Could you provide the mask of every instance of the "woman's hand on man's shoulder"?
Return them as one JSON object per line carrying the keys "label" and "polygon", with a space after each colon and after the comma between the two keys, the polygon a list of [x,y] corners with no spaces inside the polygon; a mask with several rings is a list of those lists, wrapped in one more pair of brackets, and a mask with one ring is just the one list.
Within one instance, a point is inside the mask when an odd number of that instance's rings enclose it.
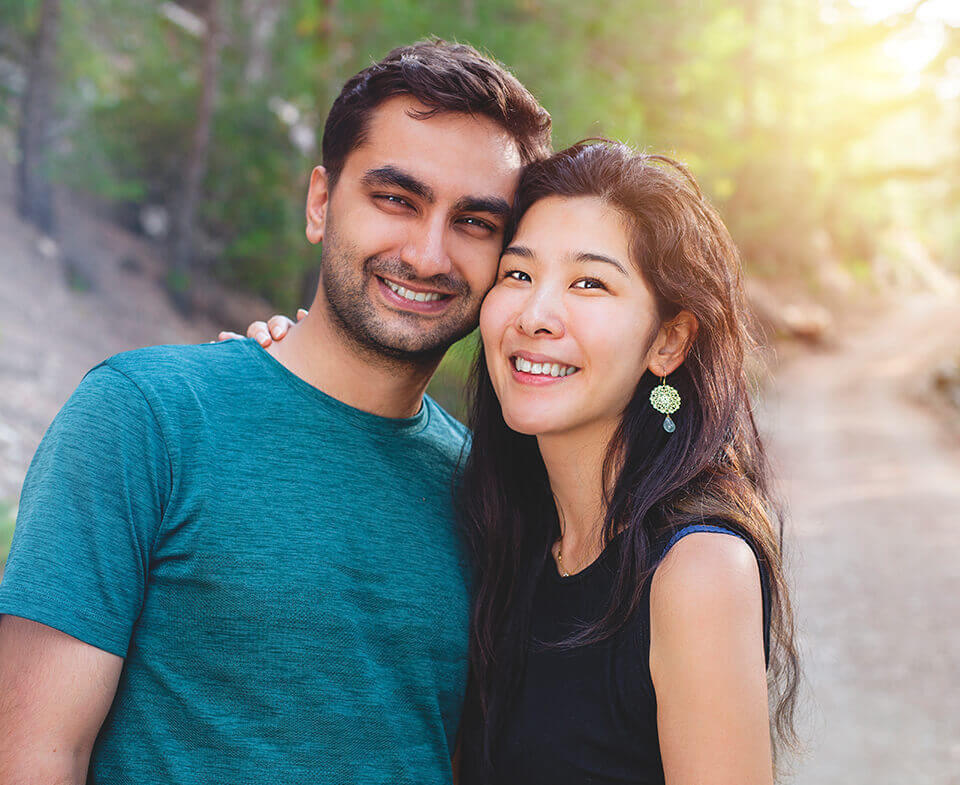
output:
{"label": "woman's hand on man's shoulder", "polygon": [[[279,341],[283,339],[294,322],[284,315],[275,315],[266,321],[253,321],[246,330],[246,337],[256,339],[263,347],[267,347],[274,341]],[[221,331],[218,335],[217,341],[221,341],[244,338],[240,334],[229,331]],[[309,312],[302,308],[297,310],[297,322],[301,321]]]}

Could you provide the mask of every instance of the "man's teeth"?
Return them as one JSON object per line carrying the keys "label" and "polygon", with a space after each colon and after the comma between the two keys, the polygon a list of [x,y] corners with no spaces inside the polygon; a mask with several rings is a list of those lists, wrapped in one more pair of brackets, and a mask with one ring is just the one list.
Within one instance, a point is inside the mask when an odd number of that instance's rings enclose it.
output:
{"label": "man's teeth", "polygon": [[383,279],[387,286],[400,296],[412,301],[425,302],[440,300],[444,295],[437,293],[431,293],[415,292],[407,289],[386,279]]}
{"label": "man's teeth", "polygon": [[518,356],[513,358],[515,367],[519,371],[532,374],[559,377],[563,377],[574,373],[579,369],[574,366],[566,366],[555,363],[534,363]]}

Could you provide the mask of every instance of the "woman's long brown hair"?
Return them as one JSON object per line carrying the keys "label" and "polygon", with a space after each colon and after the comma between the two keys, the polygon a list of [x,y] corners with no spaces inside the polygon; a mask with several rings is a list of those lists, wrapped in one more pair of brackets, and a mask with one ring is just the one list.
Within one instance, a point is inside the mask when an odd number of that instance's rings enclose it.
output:
{"label": "woman's long brown hair", "polygon": [[[685,309],[695,316],[700,326],[684,362],[668,379],[684,400],[672,435],[662,429],[663,416],[651,408],[648,395],[659,380],[647,371],[640,381],[607,452],[603,476],[613,478],[607,489],[603,537],[606,544],[619,532],[622,543],[616,581],[605,616],[563,642],[565,646],[581,646],[614,635],[637,610],[660,555],[659,544],[684,525],[718,518],[750,540],[768,579],[770,599],[770,655],[768,675],[774,756],[797,743],[793,720],[799,674],[792,613],[782,559],[783,515],[770,490],[770,471],[752,412],[745,358],[755,349],[743,290],[740,257],[726,227],[685,168],[669,158],[636,153],[625,145],[589,139],[527,168],[521,179],[509,237],[530,206],[547,197],[597,196],[624,214],[631,228],[631,256],[654,293],[661,323]],[[513,432],[505,422],[481,352],[473,369],[470,423],[474,437],[462,480],[462,511],[478,570],[471,640],[472,684],[484,779],[494,781],[492,766],[503,722],[521,680],[529,637],[533,591],[550,548],[561,532],[554,501],[535,437]],[[635,337],[637,352],[645,351],[648,335]]]}

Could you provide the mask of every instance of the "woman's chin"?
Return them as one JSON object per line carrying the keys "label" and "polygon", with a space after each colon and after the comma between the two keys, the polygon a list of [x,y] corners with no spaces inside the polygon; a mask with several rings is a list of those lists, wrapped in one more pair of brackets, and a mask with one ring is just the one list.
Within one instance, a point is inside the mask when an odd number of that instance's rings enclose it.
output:
{"label": "woman's chin", "polygon": [[504,419],[509,428],[518,433],[531,436],[538,436],[552,433],[569,428],[569,417],[561,417],[542,411],[512,411],[505,408],[503,412]]}

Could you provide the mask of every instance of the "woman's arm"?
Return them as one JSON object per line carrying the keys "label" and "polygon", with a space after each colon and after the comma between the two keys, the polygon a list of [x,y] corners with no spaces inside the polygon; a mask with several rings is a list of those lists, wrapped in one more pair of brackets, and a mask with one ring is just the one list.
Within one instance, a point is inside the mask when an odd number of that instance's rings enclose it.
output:
{"label": "woman's arm", "polygon": [[762,598],[758,565],[750,546],[739,538],[719,533],[699,532],[685,536],[670,551],[654,575],[650,599],[651,623],[650,668],[656,693],[659,740],[667,785],[769,785],[773,782],[762,615]]}

